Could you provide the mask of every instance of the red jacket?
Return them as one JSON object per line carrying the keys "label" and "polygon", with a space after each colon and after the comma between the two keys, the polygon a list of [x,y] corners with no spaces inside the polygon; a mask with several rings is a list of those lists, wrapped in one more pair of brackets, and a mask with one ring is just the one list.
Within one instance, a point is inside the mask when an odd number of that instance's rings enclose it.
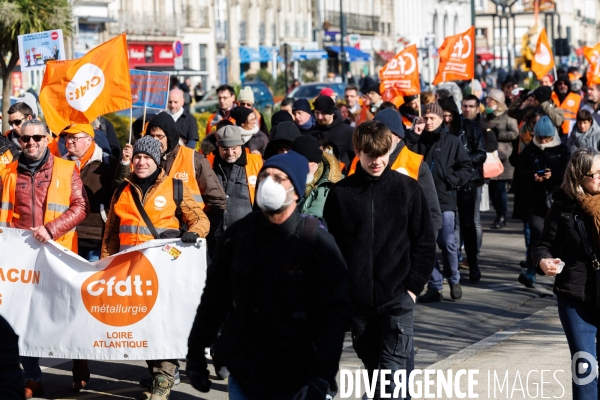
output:
{"label": "red jacket", "polygon": [[[33,176],[28,172],[18,168],[15,211],[19,218],[12,221],[15,228],[28,230],[43,224],[44,211],[48,189],[51,182],[51,175],[55,157],[50,153],[46,162]],[[82,189],[83,185],[78,172],[74,172],[71,181],[71,189],[70,208],[57,219],[45,225],[47,229],[53,238],[59,238],[82,222],[89,213],[89,203]],[[1,179],[0,181],[0,199],[3,191]]]}

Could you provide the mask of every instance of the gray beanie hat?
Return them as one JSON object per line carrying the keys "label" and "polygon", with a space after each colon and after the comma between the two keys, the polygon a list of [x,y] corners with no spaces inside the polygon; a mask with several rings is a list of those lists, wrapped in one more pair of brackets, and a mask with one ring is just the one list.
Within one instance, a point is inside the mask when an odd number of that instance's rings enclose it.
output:
{"label": "gray beanie hat", "polygon": [[229,147],[240,146],[244,144],[243,140],[242,140],[240,127],[229,125],[231,126],[226,126],[216,131],[217,143],[216,141],[217,146],[222,147]]}
{"label": "gray beanie hat", "polygon": [[133,150],[133,156],[139,153],[145,154],[151,157],[155,162],[158,168],[161,163],[161,146],[160,141],[153,138],[152,136],[146,135],[139,139],[134,143]]}

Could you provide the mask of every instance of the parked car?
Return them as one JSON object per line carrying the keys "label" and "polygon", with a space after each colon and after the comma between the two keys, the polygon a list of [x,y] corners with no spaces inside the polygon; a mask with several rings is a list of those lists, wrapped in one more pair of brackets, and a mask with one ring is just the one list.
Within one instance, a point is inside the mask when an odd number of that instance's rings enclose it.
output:
{"label": "parked car", "polygon": [[[254,94],[255,102],[253,106],[261,112],[263,112],[268,108],[272,109],[274,104],[273,96],[269,88],[264,82],[258,81],[251,82],[246,82],[242,85],[243,87],[247,86],[251,87]],[[194,110],[199,113],[208,112],[215,113],[218,108],[218,97],[215,89],[209,91],[201,101],[196,103]]]}
{"label": "parked car", "polygon": [[338,96],[338,100],[344,100],[344,92],[346,85],[342,83],[320,82],[318,83],[309,83],[303,84],[295,88],[289,93],[284,97],[289,98],[299,99],[303,98],[311,101],[318,96],[321,90],[328,87],[332,89],[336,92]]}

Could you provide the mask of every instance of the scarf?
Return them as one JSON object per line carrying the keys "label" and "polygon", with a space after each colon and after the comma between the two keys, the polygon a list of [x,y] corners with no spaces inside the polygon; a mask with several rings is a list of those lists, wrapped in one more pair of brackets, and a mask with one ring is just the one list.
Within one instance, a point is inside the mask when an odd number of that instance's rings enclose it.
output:
{"label": "scarf", "polygon": [[581,207],[585,213],[593,219],[595,228],[594,231],[594,245],[595,249],[600,248],[599,236],[600,228],[600,195],[595,195],[585,194],[579,201]]}
{"label": "scarf", "polygon": [[177,113],[173,114],[170,111],[169,113],[173,118],[175,122],[180,118],[184,111],[183,106]]}
{"label": "scarf", "polygon": [[44,154],[38,160],[34,160],[26,156],[24,152],[19,156],[18,162],[18,166],[28,171],[33,175],[34,175],[37,170],[43,165],[47,162],[49,155],[49,151],[46,147]]}
{"label": "scarf", "polygon": [[75,162],[78,171],[81,171],[86,165],[92,157],[94,153],[96,148],[96,144],[92,142],[92,144],[84,154],[83,156],[79,158],[74,157],[70,158]]}
{"label": "scarf", "polygon": [[239,129],[240,127],[241,136],[244,144],[246,144],[252,137],[255,134],[259,131],[259,127],[257,126],[256,125],[254,129],[248,130],[243,129],[240,125]]}
{"label": "scarf", "polygon": [[306,123],[302,124],[296,124],[298,128],[302,131],[306,131],[316,125],[316,120],[313,114],[312,116],[312,113],[309,119]]}
{"label": "scarf", "polygon": [[547,148],[552,148],[560,145],[561,143],[560,136],[559,138],[558,133],[555,133],[553,140],[549,143],[543,144],[538,142],[536,135],[531,142],[542,150],[544,150]]}

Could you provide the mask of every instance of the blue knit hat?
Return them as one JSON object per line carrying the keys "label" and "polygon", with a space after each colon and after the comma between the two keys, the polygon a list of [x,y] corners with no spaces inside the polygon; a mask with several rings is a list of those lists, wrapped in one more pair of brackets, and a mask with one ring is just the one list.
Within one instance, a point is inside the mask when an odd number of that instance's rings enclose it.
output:
{"label": "blue knit hat", "polygon": [[554,137],[556,132],[556,128],[548,116],[542,116],[536,124],[534,128],[534,135],[541,137]]}
{"label": "blue knit hat", "polygon": [[404,138],[405,134],[404,129],[400,115],[396,110],[390,108],[379,111],[373,119],[384,124],[392,133],[401,138]]}
{"label": "blue knit hat", "polygon": [[290,151],[287,153],[275,155],[264,162],[263,166],[261,171],[270,168],[276,168],[287,174],[287,175],[291,182],[300,200],[304,197],[307,176],[309,171],[308,166],[308,160],[303,156],[294,151]]}

